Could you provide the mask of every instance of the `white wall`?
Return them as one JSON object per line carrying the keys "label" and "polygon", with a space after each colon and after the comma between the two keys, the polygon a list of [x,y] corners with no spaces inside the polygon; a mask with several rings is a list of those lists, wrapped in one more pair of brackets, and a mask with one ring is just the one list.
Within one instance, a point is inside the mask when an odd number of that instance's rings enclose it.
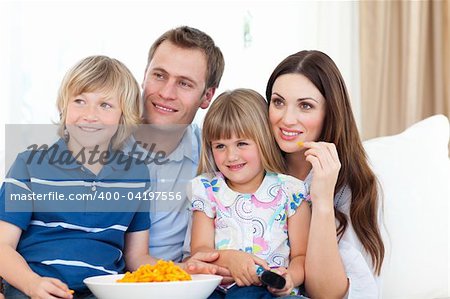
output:
{"label": "white wall", "polygon": [[[87,55],[102,54],[114,57],[122,61],[132,70],[138,81],[142,81],[148,49],[153,41],[166,30],[181,25],[197,27],[211,35],[224,53],[226,64],[225,72],[217,94],[224,90],[240,87],[252,88],[264,94],[266,81],[274,67],[286,56],[303,49],[319,49],[330,55],[341,70],[350,90],[356,115],[359,121],[359,82],[358,21],[357,1],[213,1],[148,1],[144,2],[112,1],[45,1],[9,1],[0,3],[0,87],[1,93],[0,126],[0,154],[4,149],[4,123],[49,123],[59,120],[55,105],[57,89],[64,74],[74,63]],[[251,42],[244,44],[244,22],[250,25]],[[197,114],[196,122],[200,122],[204,112]]]}

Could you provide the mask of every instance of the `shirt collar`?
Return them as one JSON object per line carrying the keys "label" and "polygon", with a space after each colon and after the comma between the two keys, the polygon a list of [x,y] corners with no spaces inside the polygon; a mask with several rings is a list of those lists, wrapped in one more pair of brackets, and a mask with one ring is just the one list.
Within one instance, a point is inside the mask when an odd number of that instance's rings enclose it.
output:
{"label": "shirt collar", "polygon": [[56,166],[63,169],[74,169],[83,167],[79,162],[74,159],[70,152],[64,139],[60,138],[57,142],[50,146],[45,152],[45,158],[48,164],[51,165]]}
{"label": "shirt collar", "polygon": [[170,160],[179,162],[185,157],[191,160],[194,164],[198,164],[199,160],[200,140],[200,130],[197,125],[192,124],[187,127],[183,136],[178,146],[168,157]]}
{"label": "shirt collar", "polygon": [[[237,192],[233,190],[226,184],[224,176],[220,173],[216,173],[216,178],[212,180],[210,182],[214,191],[214,187],[218,187],[216,193],[217,191],[217,197],[225,207],[229,207],[240,197],[250,197],[254,196],[259,202],[264,203],[269,203],[276,199],[281,182],[277,174],[271,172],[267,172],[261,184],[255,193],[251,194],[245,194]],[[215,179],[217,180],[215,183]]]}
{"label": "shirt collar", "polygon": [[[178,162],[183,160],[185,157],[191,160],[193,163],[197,165],[199,161],[201,131],[197,125],[193,124],[187,126],[185,131],[178,145],[173,152],[168,155],[165,159]],[[140,152],[144,153],[146,157],[147,150],[143,148],[140,144],[136,144],[136,140],[134,136],[130,136],[125,143],[124,148],[126,152],[129,152],[133,149]]]}

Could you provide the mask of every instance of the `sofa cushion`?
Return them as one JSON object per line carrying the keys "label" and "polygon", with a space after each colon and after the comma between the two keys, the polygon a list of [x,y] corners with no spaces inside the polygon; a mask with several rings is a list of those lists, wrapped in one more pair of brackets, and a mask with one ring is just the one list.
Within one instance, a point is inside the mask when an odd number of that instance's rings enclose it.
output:
{"label": "sofa cushion", "polygon": [[382,271],[382,279],[383,283],[382,298],[394,299],[398,298],[419,299],[445,297],[450,296],[449,286],[450,258],[449,238],[450,198],[450,165],[448,149],[449,141],[449,121],[444,115],[435,115],[413,125],[400,134],[373,139],[363,142],[371,164],[381,184],[384,195],[384,227],[382,231],[387,251]]}

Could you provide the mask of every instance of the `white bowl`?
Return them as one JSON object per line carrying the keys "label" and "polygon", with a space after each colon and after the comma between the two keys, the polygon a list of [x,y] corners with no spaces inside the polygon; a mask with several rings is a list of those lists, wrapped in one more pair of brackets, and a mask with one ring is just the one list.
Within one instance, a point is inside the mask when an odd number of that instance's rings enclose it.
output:
{"label": "white bowl", "polygon": [[160,282],[121,283],[115,282],[122,278],[123,274],[119,275],[108,275],[96,276],[87,278],[83,281],[98,299],[125,299],[129,298],[136,299],[147,299],[151,298],[166,299],[176,299],[180,298],[187,299],[205,299],[211,294],[221,281],[222,277],[217,275],[197,274],[191,275],[192,281]]}

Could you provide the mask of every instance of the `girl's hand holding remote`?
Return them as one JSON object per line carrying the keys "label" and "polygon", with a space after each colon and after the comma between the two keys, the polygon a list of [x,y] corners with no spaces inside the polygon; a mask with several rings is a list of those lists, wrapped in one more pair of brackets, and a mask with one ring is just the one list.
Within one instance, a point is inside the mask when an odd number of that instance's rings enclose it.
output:
{"label": "girl's hand holding remote", "polygon": [[266,269],[270,269],[265,261],[257,257],[252,254],[247,253],[237,250],[227,250],[233,252],[230,254],[227,265],[230,272],[235,281],[238,286],[248,286],[255,285],[259,286],[262,285],[257,274],[255,270],[255,265],[259,265]]}
{"label": "girl's hand holding remote", "polygon": [[281,289],[271,288],[273,287],[268,287],[269,292],[278,297],[282,296],[286,296],[290,294],[293,290],[294,286],[292,279],[289,273],[286,268],[282,267],[278,267],[280,268],[272,269],[272,271],[273,271],[284,277],[286,281],[285,287]]}

